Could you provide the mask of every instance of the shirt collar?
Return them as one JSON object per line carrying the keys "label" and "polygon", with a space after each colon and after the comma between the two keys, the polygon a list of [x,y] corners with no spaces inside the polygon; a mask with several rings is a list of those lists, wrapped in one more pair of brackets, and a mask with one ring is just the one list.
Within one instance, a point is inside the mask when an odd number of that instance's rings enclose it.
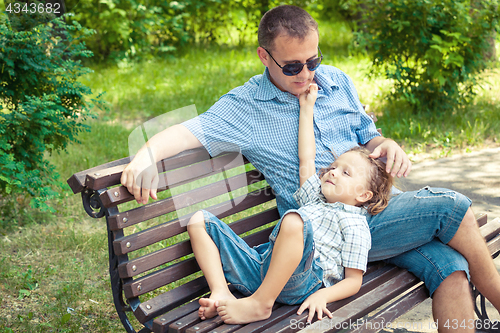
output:
{"label": "shirt collar", "polygon": [[[326,72],[327,66],[323,65],[320,65],[316,71],[315,74],[315,80],[319,86],[323,89],[326,94],[329,94],[331,90],[336,90],[340,87],[339,86],[334,80],[334,78],[332,78],[332,75],[328,75],[327,70]],[[326,89],[329,88],[331,89]]]}
{"label": "shirt collar", "polygon": [[267,66],[261,78],[259,86],[255,94],[254,98],[259,100],[266,101],[276,98],[281,101],[286,101],[293,97],[293,98],[297,98],[289,92],[283,92],[278,88],[271,82],[269,72]]}
{"label": "shirt collar", "polygon": [[347,212],[357,214],[366,215],[367,213],[367,209],[363,207],[354,206],[340,202],[330,203],[326,202],[326,198],[324,196],[321,192],[320,188],[319,196],[321,200],[326,206],[331,206],[329,207],[340,209]]}
{"label": "shirt collar", "polygon": [[[255,99],[264,101],[271,100],[275,98],[279,100],[284,102],[289,100],[292,98],[296,99],[297,97],[288,92],[284,92],[279,89],[271,82],[269,74],[268,68],[266,67],[261,79],[259,86],[256,92],[254,97]],[[319,65],[321,66],[316,70],[315,75],[315,80],[323,92],[318,93],[320,94],[324,93],[328,95],[330,91],[338,89],[338,85],[329,75],[325,75],[325,71],[323,65]]]}

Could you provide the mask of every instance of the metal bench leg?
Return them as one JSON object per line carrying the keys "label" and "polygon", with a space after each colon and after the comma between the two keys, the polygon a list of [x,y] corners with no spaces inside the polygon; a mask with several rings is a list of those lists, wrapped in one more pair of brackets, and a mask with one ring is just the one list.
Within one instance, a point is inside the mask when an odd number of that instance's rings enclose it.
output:
{"label": "metal bench leg", "polygon": [[[126,303],[123,298],[123,282],[119,276],[118,269],[120,258],[114,253],[113,244],[116,234],[111,231],[109,227],[108,216],[111,214],[118,214],[118,208],[110,208],[106,213],[107,228],[108,236],[109,262],[110,279],[114,304],[118,315],[127,333],[136,333],[128,317],[126,312],[133,311],[132,306],[134,309],[141,303],[137,298],[137,304],[131,304],[131,306]],[[145,327],[139,332],[141,333],[152,332],[149,328]]]}
{"label": "metal bench leg", "polygon": [[474,310],[478,318],[476,322],[476,326],[477,332],[500,332],[500,322],[496,320],[491,320],[488,315],[486,307],[486,298],[479,292],[475,286],[471,283],[472,294],[474,303]]}

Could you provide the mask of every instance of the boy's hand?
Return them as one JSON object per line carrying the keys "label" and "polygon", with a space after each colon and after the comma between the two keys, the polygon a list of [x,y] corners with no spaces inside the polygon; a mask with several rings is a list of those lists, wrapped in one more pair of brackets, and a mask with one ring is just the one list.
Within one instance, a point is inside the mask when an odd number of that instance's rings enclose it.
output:
{"label": "boy's hand", "polygon": [[299,95],[299,103],[301,108],[305,106],[313,106],[316,100],[317,96],[318,88],[317,84],[313,83],[309,86],[309,89],[303,93]]}
{"label": "boy's hand", "polygon": [[296,314],[300,315],[304,310],[309,309],[309,314],[307,320],[308,323],[311,323],[315,313],[317,312],[318,318],[319,321],[323,318],[323,314],[327,315],[330,318],[332,318],[332,314],[327,308],[327,300],[325,290],[324,288],[317,291],[308,297],[302,304],[299,308]]}

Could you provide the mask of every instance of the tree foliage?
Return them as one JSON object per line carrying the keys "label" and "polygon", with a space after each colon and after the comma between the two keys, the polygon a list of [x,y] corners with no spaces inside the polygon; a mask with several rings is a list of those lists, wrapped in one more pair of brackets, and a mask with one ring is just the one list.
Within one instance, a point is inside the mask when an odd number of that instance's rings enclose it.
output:
{"label": "tree foliage", "polygon": [[413,109],[432,112],[449,110],[469,101],[475,96],[474,87],[478,83],[477,74],[486,68],[487,60],[483,55],[490,46],[489,41],[492,32],[498,25],[499,12],[497,0],[443,0],[439,1],[429,0],[369,0],[365,1],[353,0],[343,1],[342,6],[347,12],[351,11],[354,17],[358,18],[356,26],[357,30],[356,37],[360,47],[366,49],[372,58],[374,72],[384,72],[386,77],[393,80],[394,85],[391,97],[409,102]]}
{"label": "tree foliage", "polygon": [[[274,0],[179,0],[175,1],[153,0],[66,0],[67,11],[75,14],[74,19],[84,26],[94,29],[96,33],[88,42],[89,49],[101,60],[106,59],[141,58],[153,55],[161,55],[172,52],[184,46],[200,43],[216,42],[220,43],[241,44],[256,40],[256,32],[261,16],[270,8],[286,2]],[[306,0],[295,0],[291,3],[303,6],[310,2]]]}
{"label": "tree foliage", "polygon": [[[4,217],[13,199],[28,195],[33,208],[49,209],[45,201],[58,195],[50,188],[58,177],[53,167],[44,156],[45,152],[52,152],[64,149],[70,141],[76,141],[76,134],[88,127],[81,122],[91,116],[91,109],[95,102],[102,104],[98,99],[88,99],[92,92],[89,88],[77,81],[80,76],[92,71],[82,66],[79,58],[93,55],[79,39],[89,35],[93,32],[75,23],[68,26],[61,17],[43,24],[25,15],[7,17],[4,13],[0,16],[0,203]],[[73,37],[73,33],[78,33],[80,38]]]}

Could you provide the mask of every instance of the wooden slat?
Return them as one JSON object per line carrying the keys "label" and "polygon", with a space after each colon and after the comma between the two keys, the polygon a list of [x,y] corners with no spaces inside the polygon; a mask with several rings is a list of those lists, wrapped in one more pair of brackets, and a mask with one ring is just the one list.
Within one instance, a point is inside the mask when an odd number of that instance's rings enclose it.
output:
{"label": "wooden slat", "polygon": [[[208,320],[205,320],[187,329],[185,333],[206,333],[211,331],[215,329],[218,333],[221,329],[221,326],[226,326],[225,329],[227,332],[227,326],[231,326],[232,330],[235,330],[244,325],[225,325],[220,317],[217,316]],[[272,312],[271,317],[275,318],[281,314],[282,317],[284,311],[279,311],[284,308],[290,308],[292,308],[279,303],[275,303],[272,308]],[[254,324],[262,327],[262,322],[256,322],[245,325],[245,328],[250,326]],[[290,309],[288,309],[289,313]]]}
{"label": "wooden slat", "polygon": [[477,221],[479,228],[487,223],[487,214],[485,213],[479,213],[474,215]]}
{"label": "wooden slat", "polygon": [[87,173],[85,180],[85,187],[93,190],[97,190],[105,188],[114,185],[119,184],[120,182],[121,175],[127,164],[123,164],[125,165],[120,165],[101,170],[99,172],[91,173]]}
{"label": "wooden slat", "polygon": [[189,254],[192,253],[192,250],[190,241],[185,241],[142,256],[124,263],[118,266],[118,270],[119,274],[122,279],[136,276],[152,269]]}
{"label": "wooden slat", "polygon": [[487,223],[480,228],[480,232],[483,237],[487,241],[491,239],[500,233],[500,218],[497,218]]}
{"label": "wooden slat", "polygon": [[194,257],[164,268],[128,283],[124,283],[123,287],[124,293],[126,298],[131,298],[139,296],[152,291],[199,271],[199,267]]}
{"label": "wooden slat", "polygon": [[187,305],[173,310],[155,319],[153,323],[153,333],[167,333],[170,325],[175,322],[182,323],[180,320],[190,313],[197,311],[199,307],[199,303],[196,299]]}
{"label": "wooden slat", "polygon": [[121,213],[108,217],[112,230],[116,230],[117,227],[125,227],[154,218],[158,217],[165,214],[194,205],[221,195],[228,193],[229,189],[234,190],[245,187],[260,174],[257,170],[253,170],[246,173],[241,174],[209,184],[175,196],[161,200],[130,210],[125,213]]}
{"label": "wooden slat", "polygon": [[[266,329],[296,313],[300,305],[285,305],[272,312],[271,317],[264,321],[256,322],[251,323],[246,325],[241,328],[234,331],[240,333],[254,333],[261,332]],[[224,325],[219,327],[226,330],[228,325]],[[217,328],[217,332],[221,331]]]}
{"label": "wooden slat", "polygon": [[[167,326],[175,320],[179,319],[192,312],[198,310],[199,306],[198,301],[194,301],[195,305],[192,304],[193,302],[187,304],[178,309],[174,309],[181,305],[207,293],[209,290],[205,277],[203,276],[188,282],[178,287],[161,294],[149,300],[144,302],[138,307],[134,313],[137,319],[142,323],[146,322],[158,316],[163,315],[162,317],[155,320],[160,327]],[[165,313],[173,309],[174,313]]]}
{"label": "wooden slat", "polygon": [[[186,231],[186,226],[191,216],[190,214],[168,222],[150,228],[132,235],[116,239],[113,244],[115,252],[120,255],[128,253],[171,237],[177,235]],[[217,216],[221,219],[252,207],[272,200],[275,196],[271,196],[265,191],[257,190],[244,197],[242,201],[238,201],[241,197],[237,199],[239,204],[235,206],[231,200],[207,208],[206,210]],[[111,230],[117,230],[112,225],[122,219],[112,220],[110,216],[109,220]],[[123,217],[119,214],[115,216]],[[129,215],[123,215],[127,217]]]}
{"label": "wooden slat", "polygon": [[[155,319],[153,323],[153,332],[157,333],[161,333],[172,332],[172,328],[169,332],[169,326],[183,325],[185,317],[197,311],[199,307],[198,298],[189,303],[171,311]],[[235,297],[239,298],[243,296],[231,285],[229,285],[229,289]],[[155,298],[159,304],[165,303],[167,300],[161,299],[162,295]],[[172,299],[177,299],[173,294]],[[183,297],[186,293],[181,294]],[[189,290],[186,291],[189,293]],[[182,288],[182,286],[178,288]]]}
{"label": "wooden slat", "polygon": [[[118,184],[122,173],[124,169],[133,158],[128,158],[124,161],[127,163],[121,163],[113,165],[106,164],[98,167],[99,171],[87,172],[84,184],[84,186],[94,190],[98,190]],[[190,150],[181,153],[173,157],[157,162],[156,165],[159,172],[162,172],[206,160],[210,159],[210,156],[204,148],[200,148],[196,149]]]}
{"label": "wooden slat", "polygon": [[380,329],[385,327],[385,325],[389,324],[394,320],[429,298],[429,293],[424,284],[422,284],[407,294],[405,295],[385,309],[373,316],[374,318],[364,322],[355,329],[350,332],[352,333],[375,333],[380,331]]}
{"label": "wooden slat", "polygon": [[[190,328],[195,331],[201,326],[211,325],[215,321],[221,322],[220,319],[216,318],[205,320],[205,324],[199,320],[198,313],[196,312],[188,315],[176,322],[170,325],[168,332],[171,333],[179,333],[183,332],[187,333],[190,332]],[[231,292],[236,298],[240,298],[245,297],[237,291],[236,291],[234,287],[230,285],[229,287]]]}
{"label": "wooden slat", "polygon": [[[178,169],[159,174],[160,184],[167,184],[166,187],[157,188],[159,193],[167,189],[177,187],[190,182],[216,174],[243,165],[243,160],[241,155],[233,153],[219,156],[213,159],[204,161]],[[134,200],[133,196],[125,187],[120,185],[101,194],[100,198],[105,207],[113,207],[129,201]],[[86,183],[89,188],[97,188],[99,189],[111,186],[119,183],[119,179],[121,175],[121,171],[118,175],[109,176],[109,178],[117,178],[116,182],[110,182],[103,176],[99,176],[103,179],[96,179],[89,175]]]}
{"label": "wooden slat", "polygon": [[87,174],[92,174],[99,173],[99,171],[105,169],[116,166],[122,165],[124,166],[130,163],[130,157],[126,157],[121,159],[110,162],[73,174],[67,181],[68,184],[72,190],[74,194],[82,192],[85,188],[85,182]]}
{"label": "wooden slat", "polygon": [[498,254],[500,251],[500,236],[497,236],[489,241],[488,244],[488,248],[491,254],[494,255]]}
{"label": "wooden slat", "polygon": [[[365,294],[355,297],[347,298],[351,302],[332,312],[333,317],[332,320],[335,323],[351,323],[362,317],[377,308],[381,305],[397,296],[415,285],[419,280],[412,274],[403,269],[397,268],[398,272],[393,278],[379,285]],[[308,311],[300,315],[293,315],[262,332],[270,333],[287,332],[293,332],[298,331],[290,328],[290,321],[292,320],[299,325],[307,326],[305,324],[307,319]],[[336,301],[327,305],[330,311],[338,306]],[[334,329],[332,332],[338,331]]]}
{"label": "wooden slat", "polygon": [[181,323],[183,322],[178,321],[185,317],[188,314],[196,311],[199,309],[199,305],[198,300],[196,300],[184,306],[173,310],[155,319],[153,323],[153,333],[167,333],[170,325],[175,322]]}
{"label": "wooden slat", "polygon": [[[177,259],[192,253],[192,249],[189,241],[182,242],[145,255],[122,264],[118,268],[120,277],[123,278],[132,277],[145,272],[149,270]],[[268,223],[275,221],[279,218],[279,214],[276,208],[274,209],[270,209],[234,222],[228,225],[238,234],[241,234],[249,231]]]}
{"label": "wooden slat", "polygon": [[168,329],[168,333],[183,333],[190,327],[202,321],[199,317],[197,312],[193,312],[195,313],[191,313],[184,317],[180,320],[171,324]]}

